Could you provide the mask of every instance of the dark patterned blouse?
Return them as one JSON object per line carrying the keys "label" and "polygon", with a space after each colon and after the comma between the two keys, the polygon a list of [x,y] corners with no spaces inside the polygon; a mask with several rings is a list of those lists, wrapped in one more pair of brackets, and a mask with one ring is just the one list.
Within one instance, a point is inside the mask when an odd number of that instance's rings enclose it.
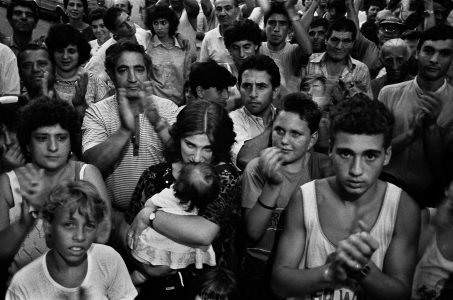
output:
{"label": "dark patterned blouse", "polygon": [[[240,200],[239,174],[236,168],[230,163],[226,163],[215,166],[221,185],[220,194],[218,198],[207,205],[205,209],[201,210],[198,215],[216,224],[220,227],[220,232],[212,244],[216,254],[217,264],[222,266],[226,266],[231,268],[232,252],[235,233],[240,220],[241,205]],[[168,188],[174,183],[175,179],[172,174],[172,164],[167,162],[151,166],[144,171],[138,182],[134,192],[126,214],[126,220],[130,224],[143,207],[147,199],[166,188]]]}

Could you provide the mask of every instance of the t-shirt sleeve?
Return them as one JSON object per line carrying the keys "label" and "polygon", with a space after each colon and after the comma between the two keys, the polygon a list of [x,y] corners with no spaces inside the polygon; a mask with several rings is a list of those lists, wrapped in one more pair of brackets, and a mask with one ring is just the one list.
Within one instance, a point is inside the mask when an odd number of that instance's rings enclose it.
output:
{"label": "t-shirt sleeve", "polygon": [[200,51],[200,55],[199,60],[200,62],[204,62],[209,60],[208,46],[208,42],[206,37],[206,35],[204,39],[203,39]]}
{"label": "t-shirt sleeve", "polygon": [[264,183],[264,179],[259,174],[258,166],[259,158],[256,158],[249,162],[244,172],[242,177],[241,200],[241,204],[243,208],[249,208],[247,209],[253,208],[261,194]]}
{"label": "t-shirt sleeve", "polygon": [[5,299],[8,300],[20,300],[27,299],[26,295],[23,292],[20,286],[14,283],[12,283],[8,289]]}
{"label": "t-shirt sleeve", "polygon": [[82,151],[83,153],[89,149],[103,142],[108,139],[107,129],[105,125],[104,121],[97,107],[91,106],[86,110],[85,114],[82,127]]}
{"label": "t-shirt sleeve", "polygon": [[131,279],[126,266],[123,260],[119,254],[110,247],[110,251],[103,251],[102,256],[108,256],[107,260],[109,263],[109,272],[111,275],[109,284],[107,290],[107,295],[108,299],[115,300],[115,299],[122,300],[134,299],[138,295],[137,291],[134,286]]}

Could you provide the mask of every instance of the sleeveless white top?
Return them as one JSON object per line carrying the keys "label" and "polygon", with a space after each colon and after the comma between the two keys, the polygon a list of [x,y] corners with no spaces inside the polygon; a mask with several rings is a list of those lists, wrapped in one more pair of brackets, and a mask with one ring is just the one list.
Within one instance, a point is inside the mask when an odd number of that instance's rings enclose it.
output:
{"label": "sleeveless white top", "polygon": [[[327,238],[321,228],[319,218],[316,193],[315,180],[305,184],[301,187],[303,198],[304,223],[306,234],[305,251],[298,269],[312,269],[323,265],[327,262],[328,255],[334,252],[336,248]],[[378,216],[370,234],[379,243],[379,247],[370,258],[378,268],[382,269],[383,264],[386,252],[392,238],[400,200],[401,189],[393,184],[387,183],[387,187],[382,205]],[[349,299],[356,299],[356,290],[352,287],[340,287],[334,290],[326,290],[317,292],[304,298],[291,298],[294,299],[322,299],[323,294],[327,299],[346,299],[349,293]]]}

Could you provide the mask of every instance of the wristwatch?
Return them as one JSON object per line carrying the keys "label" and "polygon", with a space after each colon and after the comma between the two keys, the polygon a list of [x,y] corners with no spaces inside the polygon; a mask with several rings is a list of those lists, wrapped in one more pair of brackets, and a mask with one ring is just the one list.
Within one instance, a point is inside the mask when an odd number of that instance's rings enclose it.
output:
{"label": "wristwatch", "polygon": [[149,218],[149,225],[152,229],[153,227],[153,222],[156,217],[156,214],[154,210],[150,215]]}
{"label": "wristwatch", "polygon": [[367,263],[364,267],[362,267],[355,276],[355,279],[360,282],[361,281],[362,281],[369,275],[370,271],[370,267]]}

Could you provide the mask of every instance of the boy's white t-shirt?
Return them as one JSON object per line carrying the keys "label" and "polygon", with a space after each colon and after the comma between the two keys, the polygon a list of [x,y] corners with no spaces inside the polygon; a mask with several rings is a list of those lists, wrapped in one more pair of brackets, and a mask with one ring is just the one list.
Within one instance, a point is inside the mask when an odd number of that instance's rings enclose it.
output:
{"label": "boy's white t-shirt", "polygon": [[16,273],[12,280],[7,292],[6,300],[21,299],[43,300],[64,299],[71,300],[86,299],[95,300],[108,299],[112,300],[117,299],[133,299],[137,296],[137,292],[130,278],[128,271],[124,262],[120,255],[112,248],[108,246],[100,244],[93,244],[87,253],[88,261],[88,268],[86,276],[80,287],[72,288],[67,288],[62,286],[53,280],[48,271],[46,260],[47,252],[43,255]]}

